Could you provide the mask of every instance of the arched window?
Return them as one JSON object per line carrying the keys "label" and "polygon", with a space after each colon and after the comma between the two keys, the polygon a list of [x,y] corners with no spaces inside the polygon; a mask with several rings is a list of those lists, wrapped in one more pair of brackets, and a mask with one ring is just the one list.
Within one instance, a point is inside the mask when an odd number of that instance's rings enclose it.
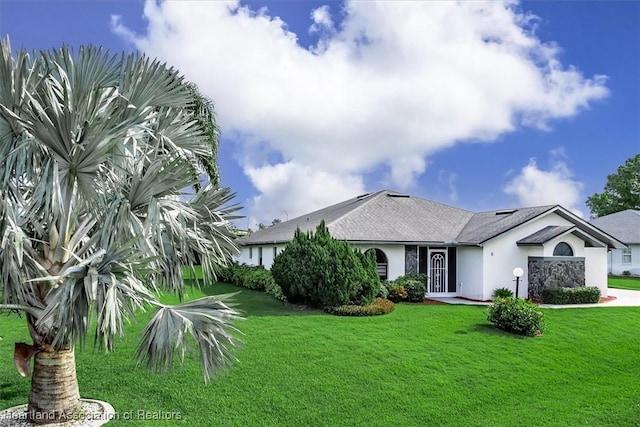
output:
{"label": "arched window", "polygon": [[373,248],[375,249],[370,249],[365,253],[369,253],[371,251],[375,251],[375,255],[377,271],[379,276],[381,280],[387,280],[388,276],[388,260],[386,255],[381,249]]}
{"label": "arched window", "polygon": [[573,251],[570,245],[565,242],[559,242],[555,247],[553,252],[553,256],[567,256],[569,257],[574,255]]}

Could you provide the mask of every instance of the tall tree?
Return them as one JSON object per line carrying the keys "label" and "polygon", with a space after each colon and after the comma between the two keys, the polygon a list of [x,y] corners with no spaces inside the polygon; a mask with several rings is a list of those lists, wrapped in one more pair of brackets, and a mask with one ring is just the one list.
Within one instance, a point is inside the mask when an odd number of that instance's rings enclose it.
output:
{"label": "tall tree", "polygon": [[182,361],[189,340],[198,348],[205,380],[231,359],[235,341],[232,323],[239,315],[221,298],[208,297],[172,306],[160,303],[156,295],[165,290],[184,295],[183,267],[192,272],[196,261],[201,261],[205,280],[212,280],[218,267],[227,263],[237,251],[231,219],[238,208],[229,204],[234,195],[227,189],[218,187],[215,175],[187,201],[181,189],[196,186],[200,173],[218,174],[213,160],[218,138],[209,105],[174,69],[141,55],[116,56],[95,47],[82,47],[75,52],[66,47],[32,56],[22,49],[14,55],[8,40],[0,40],[0,247],[0,309],[24,315],[32,343],[16,343],[15,362],[21,375],[29,375],[31,357],[35,355],[27,415],[34,420],[62,419],[78,410],[80,404],[74,357],[74,345],[83,346],[89,333],[99,348],[113,351],[115,338],[123,334],[123,324],[137,309],[154,308],[156,313],[143,331],[137,358],[153,370],[167,370],[176,358]]}
{"label": "tall tree", "polygon": [[614,213],[628,209],[640,209],[640,154],[628,159],[623,165],[618,168],[617,173],[609,175],[602,193],[597,193],[588,198],[586,204],[590,208],[592,215],[598,217]]}

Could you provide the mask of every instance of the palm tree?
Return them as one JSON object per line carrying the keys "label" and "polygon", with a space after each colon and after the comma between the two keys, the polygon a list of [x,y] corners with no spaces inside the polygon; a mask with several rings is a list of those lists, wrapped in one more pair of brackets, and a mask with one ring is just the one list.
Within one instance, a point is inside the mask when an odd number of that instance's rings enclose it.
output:
{"label": "palm tree", "polygon": [[[234,194],[213,184],[198,185],[198,176],[207,178],[207,171],[214,171],[217,131],[209,103],[172,68],[141,55],[112,55],[96,47],[67,48],[30,55],[22,49],[14,55],[8,39],[0,41],[0,308],[24,316],[33,343],[16,343],[15,362],[21,375],[29,376],[30,358],[35,355],[27,415],[34,420],[62,419],[78,410],[80,403],[75,369],[74,346],[83,346],[88,333],[94,334],[94,344],[110,352],[116,337],[123,335],[123,324],[138,310],[156,310],[143,332],[137,358],[153,370],[170,369],[175,358],[182,362],[189,340],[197,344],[205,380],[232,359],[236,330],[231,323],[239,317],[226,297],[208,297],[172,306],[162,304],[156,297],[165,290],[184,296],[183,267],[192,272],[197,260],[201,263],[205,281],[214,279],[217,267],[225,265],[237,251],[231,221],[237,208],[229,204]],[[187,201],[182,190],[196,187],[194,196]]]}

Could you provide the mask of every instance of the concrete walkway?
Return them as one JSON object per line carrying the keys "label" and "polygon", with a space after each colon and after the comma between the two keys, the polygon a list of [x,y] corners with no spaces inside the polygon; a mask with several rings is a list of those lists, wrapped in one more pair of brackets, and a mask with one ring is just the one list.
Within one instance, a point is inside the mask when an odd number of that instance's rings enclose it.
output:
{"label": "concrete walkway", "polygon": [[[609,288],[608,291],[608,296],[612,296],[616,297],[614,300],[602,303],[594,304],[583,304],[557,305],[541,304],[540,307],[553,309],[562,308],[592,308],[603,307],[640,306],[640,291],[628,290]],[[476,301],[455,297],[428,297],[429,299],[449,304],[470,305],[490,305],[492,302]]]}

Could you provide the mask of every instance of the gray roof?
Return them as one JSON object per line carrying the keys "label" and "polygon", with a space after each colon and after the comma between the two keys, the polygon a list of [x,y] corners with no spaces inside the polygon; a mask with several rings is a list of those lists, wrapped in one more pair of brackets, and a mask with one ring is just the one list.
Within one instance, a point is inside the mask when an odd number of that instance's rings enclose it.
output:
{"label": "gray roof", "polygon": [[479,245],[532,219],[552,211],[571,222],[585,234],[589,235],[612,247],[623,247],[621,243],[557,205],[523,208],[475,213],[391,190],[383,190],[378,192],[365,194],[296,218],[270,226],[239,239],[241,245],[269,244],[289,242],[298,226],[302,231],[313,231],[323,219],[334,238],[355,242],[406,243],[461,245]]}
{"label": "gray roof", "polygon": [[297,227],[303,231],[314,230],[323,218],[334,238],[352,241],[381,242],[448,242],[453,241],[473,214],[472,212],[389,190],[384,190],[378,192],[366,194],[308,214],[260,230],[240,239],[240,244],[276,243],[290,241]]}
{"label": "gray roof", "polygon": [[474,214],[458,236],[456,240],[460,243],[479,244],[510,230],[557,207],[555,205],[514,209],[488,211]]}
{"label": "gray roof", "polygon": [[556,237],[561,235],[566,232],[575,228],[574,226],[548,226],[516,242],[519,245],[539,245],[543,244]]}
{"label": "gray roof", "polygon": [[622,247],[619,242],[612,241],[605,237],[601,231],[594,232],[594,230],[589,231],[579,223],[575,225],[565,226],[547,226],[530,235],[523,238],[516,242],[517,245],[542,245],[556,237],[570,233],[582,239],[587,247]]}
{"label": "gray roof", "polygon": [[596,218],[590,220],[590,223],[628,245],[631,244],[640,244],[640,210],[629,209],[627,210]]}

